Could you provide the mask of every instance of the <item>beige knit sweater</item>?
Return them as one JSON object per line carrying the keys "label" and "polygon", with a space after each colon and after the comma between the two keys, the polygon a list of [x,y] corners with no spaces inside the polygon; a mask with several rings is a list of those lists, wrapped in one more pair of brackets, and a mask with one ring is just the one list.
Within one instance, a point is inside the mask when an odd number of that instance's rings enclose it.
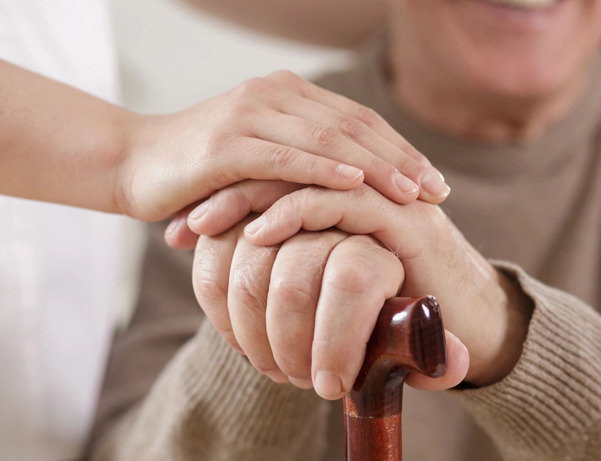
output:
{"label": "beige knit sweater", "polygon": [[[591,85],[572,112],[535,144],[492,146],[457,141],[423,127],[393,101],[386,84],[380,52],[373,51],[353,70],[323,78],[320,84],[374,108],[433,161],[444,174],[454,191],[443,207],[472,244],[487,257],[511,262],[496,265],[514,277],[536,304],[522,358],[511,374],[503,381],[488,388],[434,394],[409,390],[405,394],[404,427],[405,461],[505,461],[601,460],[601,239],[601,69],[598,62],[591,68]],[[191,254],[170,252],[162,243],[162,227],[155,224],[147,255],[140,301],[130,328],[116,339],[99,408],[96,428],[91,446],[91,456],[95,461],[274,460],[343,460],[342,416],[339,404],[323,402],[312,392],[273,383],[253,370],[246,360],[226,346],[197,308],[190,286]]]}

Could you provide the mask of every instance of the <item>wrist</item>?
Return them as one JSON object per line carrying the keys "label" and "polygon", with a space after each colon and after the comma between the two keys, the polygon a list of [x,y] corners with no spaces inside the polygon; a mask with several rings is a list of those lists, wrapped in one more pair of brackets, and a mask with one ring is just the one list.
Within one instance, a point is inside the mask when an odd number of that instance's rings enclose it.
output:
{"label": "wrist", "polygon": [[493,300],[488,311],[488,317],[480,330],[480,353],[474,362],[474,366],[467,375],[466,380],[475,386],[482,387],[488,386],[499,382],[509,375],[520,359],[525,341],[527,337],[529,324],[534,308],[533,301],[523,292],[517,281],[495,269],[495,274],[491,282],[495,285],[489,288],[490,292],[495,293],[489,298]]}
{"label": "wrist", "polygon": [[112,181],[113,201],[116,213],[139,219],[144,219],[139,214],[132,191],[132,184],[135,171],[140,163],[140,133],[144,131],[149,116],[142,115],[125,110],[119,122],[120,138],[120,142],[118,151],[114,165],[112,176]]}

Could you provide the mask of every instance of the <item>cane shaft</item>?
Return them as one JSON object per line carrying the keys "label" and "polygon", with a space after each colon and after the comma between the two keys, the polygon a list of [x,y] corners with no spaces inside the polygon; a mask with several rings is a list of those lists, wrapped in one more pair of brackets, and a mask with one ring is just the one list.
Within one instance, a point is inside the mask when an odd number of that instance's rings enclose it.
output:
{"label": "cane shaft", "polygon": [[446,352],[444,332],[440,311],[437,301],[431,297],[422,298],[395,298],[387,301],[382,310],[367,347],[365,361],[351,392],[344,399],[344,406],[346,441],[346,461],[402,461],[402,393],[405,378],[409,372],[415,371],[431,377],[441,377],[446,371]]}
{"label": "cane shaft", "polygon": [[346,447],[346,459],[354,461],[366,460],[375,461],[402,461],[402,416],[400,412],[399,414],[387,417],[377,418],[364,418],[345,415]]}

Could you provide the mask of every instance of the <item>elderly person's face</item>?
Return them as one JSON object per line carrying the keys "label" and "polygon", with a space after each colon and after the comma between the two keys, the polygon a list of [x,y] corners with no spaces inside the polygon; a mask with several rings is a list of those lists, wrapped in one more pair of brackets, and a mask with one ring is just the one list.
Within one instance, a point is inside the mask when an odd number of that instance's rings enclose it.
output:
{"label": "elderly person's face", "polygon": [[397,45],[403,48],[404,60],[436,73],[450,85],[468,85],[477,90],[506,96],[531,97],[555,91],[577,78],[586,61],[601,44],[601,0],[390,0],[397,10],[396,23],[392,24],[393,32],[399,39]]}

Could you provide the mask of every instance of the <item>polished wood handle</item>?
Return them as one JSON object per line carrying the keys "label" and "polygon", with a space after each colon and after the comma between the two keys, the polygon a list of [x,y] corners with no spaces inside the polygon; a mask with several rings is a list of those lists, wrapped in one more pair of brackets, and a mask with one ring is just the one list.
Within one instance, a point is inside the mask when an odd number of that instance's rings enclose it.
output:
{"label": "polished wood handle", "polygon": [[344,409],[346,440],[346,461],[402,461],[402,394],[405,378],[409,372],[415,371],[430,377],[442,377],[446,371],[446,346],[444,330],[439,304],[434,297],[429,296],[421,298],[393,298],[387,301],[383,307],[367,347],[365,361],[351,392],[344,399]]}

